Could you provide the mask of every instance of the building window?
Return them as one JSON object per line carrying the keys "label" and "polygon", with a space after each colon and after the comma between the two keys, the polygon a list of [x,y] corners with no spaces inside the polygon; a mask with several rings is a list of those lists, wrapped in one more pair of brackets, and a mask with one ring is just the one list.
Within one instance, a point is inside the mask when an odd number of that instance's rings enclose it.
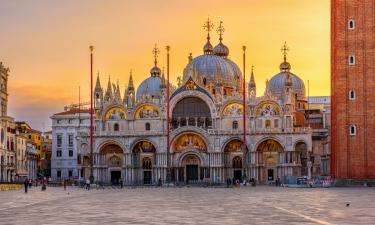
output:
{"label": "building window", "polygon": [[68,171],[68,176],[71,177],[73,176],[73,171],[71,170]]}
{"label": "building window", "polygon": [[267,128],[271,128],[271,121],[270,120],[266,120],[265,123],[265,127]]}
{"label": "building window", "polygon": [[274,127],[276,128],[280,127],[277,125],[279,124],[279,120],[277,119],[275,119],[274,122]]}
{"label": "building window", "polygon": [[74,138],[73,134],[69,134],[68,137],[68,143],[69,147],[73,147],[73,136]]}
{"label": "building window", "polygon": [[62,136],[63,135],[59,134],[57,136],[57,147],[61,147],[62,145]]}
{"label": "building window", "polygon": [[238,121],[233,121],[232,126],[233,131],[234,130],[238,129]]}
{"label": "building window", "polygon": [[72,120],[70,118],[68,122],[70,125],[72,122]]}
{"label": "building window", "polygon": [[348,61],[349,59],[349,65],[355,65],[355,56],[354,55],[350,55]]}
{"label": "building window", "polygon": [[69,157],[73,157],[73,150],[71,148],[69,151]]}
{"label": "building window", "polygon": [[356,94],[354,90],[350,90],[349,93],[349,100],[355,100],[356,96]]}
{"label": "building window", "polygon": [[60,178],[61,178],[61,170],[57,170],[57,177]]}
{"label": "building window", "polygon": [[150,123],[146,123],[145,126],[145,130],[149,131],[151,128],[151,127]]}
{"label": "building window", "polygon": [[354,125],[350,125],[349,130],[349,134],[352,136],[356,135],[356,126]]}
{"label": "building window", "polygon": [[57,150],[56,153],[56,157],[61,157],[62,155],[62,151],[61,150]]}
{"label": "building window", "polygon": [[353,19],[349,19],[351,20],[348,20],[348,29],[350,30],[354,30],[355,26],[355,21]]}
{"label": "building window", "polygon": [[114,131],[119,131],[119,124],[115,123],[114,126]]}

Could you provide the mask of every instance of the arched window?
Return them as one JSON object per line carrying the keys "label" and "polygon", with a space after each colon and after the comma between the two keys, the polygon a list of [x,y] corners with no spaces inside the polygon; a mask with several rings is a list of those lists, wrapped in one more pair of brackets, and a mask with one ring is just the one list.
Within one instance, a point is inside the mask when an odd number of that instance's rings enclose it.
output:
{"label": "arched window", "polygon": [[207,82],[206,78],[204,76],[203,78],[203,85],[206,86]]}
{"label": "arched window", "polygon": [[145,130],[149,131],[151,128],[151,127],[150,123],[146,123],[145,126]]}
{"label": "arched window", "polygon": [[265,123],[265,127],[267,128],[271,128],[271,121],[270,120],[266,120]]}
{"label": "arched window", "polygon": [[356,126],[354,125],[350,125],[349,130],[349,134],[352,136],[356,135]]}
{"label": "arched window", "polygon": [[233,158],[233,163],[232,161],[233,165],[233,168],[237,168],[235,169],[240,168],[242,168],[242,158],[239,156],[237,156]]}
{"label": "arched window", "polygon": [[116,123],[114,125],[114,131],[119,131],[119,125],[120,124]]}
{"label": "arched window", "polygon": [[354,90],[350,90],[349,93],[349,100],[355,100],[356,98],[356,94]]}
{"label": "arched window", "polygon": [[233,121],[232,126],[233,131],[234,130],[238,129],[238,121]]}
{"label": "arched window", "polygon": [[349,19],[351,20],[348,20],[348,29],[350,30],[354,30],[355,26],[355,21],[353,19]]}
{"label": "arched window", "polygon": [[350,66],[351,65],[355,65],[355,56],[354,55],[350,55],[348,60],[350,61],[348,62]]}
{"label": "arched window", "polygon": [[142,164],[142,168],[145,170],[151,170],[152,168],[152,163],[150,158],[149,157],[145,157],[144,159],[143,157]]}

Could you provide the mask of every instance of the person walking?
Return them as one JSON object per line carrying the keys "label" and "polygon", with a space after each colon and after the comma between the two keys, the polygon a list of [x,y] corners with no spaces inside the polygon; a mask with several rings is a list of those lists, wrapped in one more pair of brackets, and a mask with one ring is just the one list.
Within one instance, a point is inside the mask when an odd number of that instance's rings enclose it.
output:
{"label": "person walking", "polygon": [[24,183],[25,194],[26,192],[27,194],[28,190],[29,182],[27,178],[25,178]]}
{"label": "person walking", "polygon": [[64,191],[66,191],[67,183],[66,179],[64,179],[63,183]]}

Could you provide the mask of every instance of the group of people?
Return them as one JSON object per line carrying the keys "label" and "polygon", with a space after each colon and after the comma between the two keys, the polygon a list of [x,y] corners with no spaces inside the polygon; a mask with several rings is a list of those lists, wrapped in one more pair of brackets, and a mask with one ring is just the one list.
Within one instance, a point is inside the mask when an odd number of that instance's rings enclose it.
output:
{"label": "group of people", "polygon": [[226,180],[227,186],[227,187],[231,187],[232,185],[236,187],[240,187],[241,183],[245,186],[247,186],[247,184],[249,184],[254,187],[256,186],[256,180],[253,178],[252,178],[249,180],[244,179],[243,181],[242,181],[238,179],[232,178],[233,179],[229,178]]}
{"label": "group of people", "polygon": [[40,180],[35,180],[35,182],[31,179],[25,178],[24,183],[23,181],[24,186],[24,190],[26,194],[31,187],[32,187],[33,184],[33,182],[37,188],[39,182],[41,182],[42,186],[41,190],[44,191],[46,190],[47,183],[47,179],[48,178],[44,177]]}

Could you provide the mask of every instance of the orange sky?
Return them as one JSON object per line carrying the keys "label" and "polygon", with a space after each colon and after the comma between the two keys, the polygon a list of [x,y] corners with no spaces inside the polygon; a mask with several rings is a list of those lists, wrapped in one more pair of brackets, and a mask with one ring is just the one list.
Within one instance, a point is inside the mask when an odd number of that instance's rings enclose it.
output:
{"label": "orange sky", "polygon": [[[63,106],[78,101],[78,86],[81,85],[82,97],[85,101],[89,96],[89,44],[95,45],[95,60],[94,71],[100,71],[102,84],[107,84],[109,74],[113,82],[119,80],[122,91],[128,80],[129,70],[132,69],[136,86],[149,75],[149,71],[153,64],[152,49],[155,42],[160,46],[159,67],[165,66],[165,45],[171,45],[171,76],[174,83],[185,67],[190,52],[195,56],[201,55],[206,35],[202,27],[208,15],[217,27],[220,20],[224,22],[225,32],[222,40],[230,48],[230,56],[242,69],[242,45],[247,45],[247,72],[254,63],[258,94],[264,93],[265,81],[280,71],[278,67],[282,59],[280,48],[285,40],[290,48],[288,59],[292,66],[292,72],[300,76],[307,83],[310,79],[310,95],[330,95],[330,4],[328,0],[193,0],[186,1],[178,0],[116,0],[98,1],[90,0],[71,0],[59,1],[39,0],[33,1],[9,0],[1,2],[0,13],[0,28],[2,32],[0,43],[0,61],[10,68],[9,93],[10,91],[9,114],[19,120],[26,120],[37,129],[49,129],[50,123],[49,115],[63,110]],[[215,31],[211,36],[211,43],[215,46],[219,38]]]}

